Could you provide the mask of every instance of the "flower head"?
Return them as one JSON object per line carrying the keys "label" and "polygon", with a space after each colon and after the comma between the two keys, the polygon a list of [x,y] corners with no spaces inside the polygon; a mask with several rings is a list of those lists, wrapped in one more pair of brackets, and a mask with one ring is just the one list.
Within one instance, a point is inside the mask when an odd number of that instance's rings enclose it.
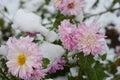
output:
{"label": "flower head", "polygon": [[78,41],[78,43],[77,47],[79,51],[83,51],[83,52],[85,56],[90,54],[91,53],[93,55],[99,54],[103,49],[103,48],[105,45],[105,40],[104,42],[105,35],[101,33],[99,33],[99,29],[101,29],[95,24],[91,24],[88,28],[88,25],[87,27],[84,23],[78,26],[78,31],[76,37]]}
{"label": "flower head", "polygon": [[79,15],[81,12],[83,5],[83,0],[54,0],[57,2],[55,3],[54,3],[56,8],[58,8],[63,14],[68,15]]}
{"label": "flower head", "polygon": [[64,47],[71,51],[75,50],[76,49],[77,41],[76,36],[75,38],[76,30],[76,26],[71,24],[69,21],[70,20],[66,20],[62,21],[60,26],[59,27],[60,38],[63,43]]}
{"label": "flower head", "polygon": [[52,73],[54,73],[58,70],[63,70],[64,69],[63,65],[64,66],[66,62],[65,61],[64,57],[61,57],[57,64],[52,66],[49,71],[50,75]]}
{"label": "flower head", "polygon": [[[43,74],[43,75],[39,77],[39,80],[44,77],[45,73],[45,72],[42,68],[42,57],[41,52],[37,45],[31,41],[33,41],[33,38],[27,37],[23,38],[22,36],[20,39],[18,39],[11,37],[7,42],[7,52],[8,50],[7,61],[8,59],[7,63],[6,63],[9,70],[12,74],[12,75],[20,77],[22,79],[28,79],[32,77],[35,77],[31,75],[36,71],[34,70],[38,70],[38,72],[42,74]],[[39,75],[41,74],[37,74]]]}

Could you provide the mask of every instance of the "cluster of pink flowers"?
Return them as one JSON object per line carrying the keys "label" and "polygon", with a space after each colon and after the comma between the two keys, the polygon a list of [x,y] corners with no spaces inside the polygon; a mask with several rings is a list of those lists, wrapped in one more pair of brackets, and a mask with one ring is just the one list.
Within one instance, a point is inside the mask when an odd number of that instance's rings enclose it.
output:
{"label": "cluster of pink flowers", "polygon": [[33,40],[33,38],[27,37],[23,38],[22,36],[20,39],[17,39],[13,37],[11,37],[7,42],[7,52],[8,50],[7,59],[8,60],[7,63],[6,62],[8,68],[12,75],[19,77],[22,79],[27,80],[42,80],[40,79],[44,78],[46,72],[42,67],[42,57],[41,53],[42,54],[40,50],[37,45],[38,44],[36,44],[32,42]]}
{"label": "cluster of pink flowers", "polygon": [[101,53],[105,45],[105,40],[104,42],[105,34],[101,33],[99,33],[100,27],[93,23],[89,26],[88,27],[85,23],[79,24],[75,29],[75,26],[72,26],[72,24],[70,24],[69,20],[65,20],[63,21],[62,21],[60,26],[59,27],[60,38],[63,43],[64,47],[71,51],[77,50],[84,53],[85,56],[90,54],[90,52],[93,56],[94,55]]}
{"label": "cluster of pink flowers", "polygon": [[64,68],[64,66],[66,62],[64,58],[65,57],[61,57],[57,64],[52,66],[49,71],[50,74],[54,73],[58,70],[63,70]]}
{"label": "cluster of pink flowers", "polygon": [[60,13],[63,13],[65,15],[79,15],[81,12],[83,5],[83,0],[53,0],[53,1],[55,8],[56,8],[62,12]]}

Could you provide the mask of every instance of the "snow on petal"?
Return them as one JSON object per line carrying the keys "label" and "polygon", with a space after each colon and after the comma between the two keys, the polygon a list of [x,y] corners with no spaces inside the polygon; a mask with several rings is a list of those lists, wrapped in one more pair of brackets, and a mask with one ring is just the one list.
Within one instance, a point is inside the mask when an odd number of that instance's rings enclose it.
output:
{"label": "snow on petal", "polygon": [[65,52],[64,48],[58,45],[52,44],[48,42],[44,42],[44,43],[40,45],[40,47],[41,51],[45,54],[41,54],[44,55],[42,56],[49,59],[50,60],[50,64],[48,66],[47,70],[51,69],[50,68],[58,63],[61,57]]}

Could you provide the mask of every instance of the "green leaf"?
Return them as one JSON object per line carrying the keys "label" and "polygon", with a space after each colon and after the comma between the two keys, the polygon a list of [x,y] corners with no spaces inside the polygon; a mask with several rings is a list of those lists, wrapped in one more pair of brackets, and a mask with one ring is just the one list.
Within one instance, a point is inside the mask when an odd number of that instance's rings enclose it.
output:
{"label": "green leaf", "polygon": [[113,74],[115,74],[117,72],[117,68],[116,64],[112,64],[110,65],[109,66],[109,70],[108,71]]}
{"label": "green leaf", "polygon": [[8,12],[7,8],[5,7],[4,6],[4,11],[7,12]]}
{"label": "green leaf", "polygon": [[58,15],[57,13],[56,19],[53,25],[54,29],[55,28],[59,27],[57,26],[61,24],[59,23],[64,20],[66,17],[67,16],[65,16],[59,12],[58,11]]}
{"label": "green leaf", "polygon": [[78,56],[79,59],[78,64],[79,65],[83,68],[85,68],[85,69],[90,67],[92,63],[93,65],[94,61],[94,60],[92,55],[84,56],[83,53],[79,53]]}
{"label": "green leaf", "polygon": [[48,5],[50,1],[51,0],[44,0],[46,1],[46,5]]}
{"label": "green leaf", "polygon": [[103,60],[106,60],[107,54],[105,54],[101,56],[102,61]]}
{"label": "green leaf", "polygon": [[111,10],[115,5],[115,4],[119,3],[120,5],[120,0],[114,0],[110,7]]}
{"label": "green leaf", "polygon": [[83,53],[79,53],[78,55],[79,61],[78,59],[78,64],[80,68],[79,74],[79,78],[83,79],[82,78],[83,75],[87,76],[87,80],[103,80],[106,76],[106,74],[104,72],[105,69],[104,68],[100,62],[94,60],[93,56],[92,55],[84,56]]}
{"label": "green leaf", "polygon": [[43,58],[42,62],[43,60],[43,68],[46,69],[48,65],[50,62],[51,61],[47,58]]}
{"label": "green leaf", "polygon": [[116,66],[120,66],[120,58],[119,58],[118,59],[117,58],[115,62]]}
{"label": "green leaf", "polygon": [[0,19],[0,27],[3,27],[4,25],[4,20],[2,19]]}
{"label": "green leaf", "polygon": [[112,79],[110,80],[118,80],[114,78]]}
{"label": "green leaf", "polygon": [[73,20],[75,17],[76,16],[67,16],[66,14],[66,16],[62,14],[59,12],[58,13],[56,17],[56,19],[54,23],[52,29],[51,27],[51,31],[53,29],[57,29],[58,28],[58,24],[59,26],[62,20],[63,21],[65,19],[69,19],[71,21],[69,22],[75,23],[79,23],[77,21]]}
{"label": "green leaf", "polygon": [[97,0],[96,1],[93,5],[92,8],[96,8],[94,7],[98,6],[98,3],[101,1]]}
{"label": "green leaf", "polygon": [[86,75],[87,74],[89,80],[104,80],[104,79],[106,76],[105,72],[104,74],[104,69],[101,63],[100,62],[96,62],[94,67],[92,68],[87,69]]}
{"label": "green leaf", "polygon": [[68,80],[77,80],[77,78],[75,77],[68,76]]}

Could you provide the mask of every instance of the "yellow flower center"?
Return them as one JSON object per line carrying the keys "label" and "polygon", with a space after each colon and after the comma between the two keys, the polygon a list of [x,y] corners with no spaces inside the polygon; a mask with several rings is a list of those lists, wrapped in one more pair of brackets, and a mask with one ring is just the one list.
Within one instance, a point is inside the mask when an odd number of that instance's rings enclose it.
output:
{"label": "yellow flower center", "polygon": [[56,0],[56,3],[61,3],[61,0]]}
{"label": "yellow flower center", "polygon": [[96,40],[95,36],[91,35],[87,35],[86,37],[85,35],[84,42],[85,44],[89,46],[94,44]]}
{"label": "yellow flower center", "polygon": [[18,63],[20,66],[24,65],[26,61],[26,57],[25,54],[22,53],[18,55],[17,59]]}

